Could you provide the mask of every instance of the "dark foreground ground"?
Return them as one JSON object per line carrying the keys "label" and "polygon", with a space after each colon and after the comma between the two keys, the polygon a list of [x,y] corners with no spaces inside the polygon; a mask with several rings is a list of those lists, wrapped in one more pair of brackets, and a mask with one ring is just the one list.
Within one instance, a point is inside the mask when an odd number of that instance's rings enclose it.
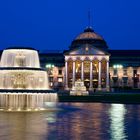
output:
{"label": "dark foreground ground", "polygon": [[64,94],[59,93],[58,99],[59,97],[59,102],[93,102],[108,103],[115,103],[130,104],[140,104],[140,93],[93,93],[87,96],[72,96],[67,93],[66,95],[66,93]]}

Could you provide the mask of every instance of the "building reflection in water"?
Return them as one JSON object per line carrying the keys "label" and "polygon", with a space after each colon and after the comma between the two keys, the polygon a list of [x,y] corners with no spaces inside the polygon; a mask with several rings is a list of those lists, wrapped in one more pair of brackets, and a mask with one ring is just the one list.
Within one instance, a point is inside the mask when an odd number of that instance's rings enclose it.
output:
{"label": "building reflection in water", "polygon": [[126,111],[125,106],[122,104],[112,104],[110,109],[109,112],[111,124],[110,123],[110,128],[111,140],[125,140],[126,138],[125,127],[125,123],[124,125]]}
{"label": "building reflection in water", "polygon": [[[140,105],[130,105],[112,104],[90,103],[61,103],[57,106],[59,107],[57,111],[38,112],[23,113],[25,112],[15,113],[8,113],[0,112],[0,140],[115,140],[136,139],[140,139],[140,120],[139,115]],[[55,106],[52,104],[45,104],[51,108]]]}
{"label": "building reflection in water", "polygon": [[108,130],[107,126],[109,126],[110,125],[106,123],[109,123],[107,113],[105,109],[103,108],[109,108],[109,106],[108,105],[97,103],[99,104],[87,103],[88,104],[82,103],[69,103],[71,104],[66,104],[64,105],[71,106],[72,106],[76,108],[74,111],[74,109],[69,112],[67,112],[59,113],[57,116],[57,126],[56,130],[58,130],[56,133],[57,137],[63,137],[63,139],[67,139],[68,138],[72,140],[84,140],[88,139],[101,140],[105,138],[103,137],[109,138],[109,135],[107,131]]}

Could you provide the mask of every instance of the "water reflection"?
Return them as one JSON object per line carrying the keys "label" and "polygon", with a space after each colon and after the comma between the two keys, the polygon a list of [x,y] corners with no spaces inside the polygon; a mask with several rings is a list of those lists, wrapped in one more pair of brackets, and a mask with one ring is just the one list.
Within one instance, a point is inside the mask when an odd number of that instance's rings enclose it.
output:
{"label": "water reflection", "polygon": [[[108,105],[102,104],[94,104],[90,103],[86,104],[82,103],[72,103],[70,104],[65,104],[65,105],[74,107],[76,108],[70,109],[72,111],[68,112],[65,112],[57,114],[57,129],[56,134],[58,137],[63,136],[63,138],[64,140],[68,138],[68,136],[70,140],[84,140],[88,139],[101,140],[105,138],[103,137],[109,138],[109,136],[107,130],[109,129],[108,126],[109,121],[105,121],[109,119],[107,116],[107,113],[105,109],[105,105],[108,109]],[[78,109],[80,110],[75,110]],[[101,119],[102,118],[104,119]]]}
{"label": "water reflection", "polygon": [[124,140],[126,139],[125,130],[124,120],[125,118],[126,110],[124,106],[125,105],[119,104],[112,104],[110,110],[109,109],[111,123],[110,126],[111,139],[114,140]]}
{"label": "water reflection", "polygon": [[28,139],[39,140],[44,140],[44,136],[46,136],[48,131],[48,125],[44,119],[42,119],[42,114],[34,113],[1,113],[0,116],[0,118],[2,126],[0,134],[0,139],[9,140],[24,140]]}
{"label": "water reflection", "polygon": [[[58,105],[58,110],[50,112],[22,113],[8,113],[0,112],[0,140],[94,140],[115,140],[136,139],[140,139],[140,105],[129,105],[111,104],[89,103],[64,103]],[[48,106],[52,107],[54,106],[49,104]]]}

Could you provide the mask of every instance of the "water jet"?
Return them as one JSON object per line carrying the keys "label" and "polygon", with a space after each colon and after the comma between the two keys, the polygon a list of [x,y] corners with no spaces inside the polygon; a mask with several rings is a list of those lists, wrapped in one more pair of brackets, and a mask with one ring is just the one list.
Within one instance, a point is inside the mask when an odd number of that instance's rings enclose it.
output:
{"label": "water jet", "polygon": [[16,47],[14,48],[8,48],[4,50],[1,57],[0,66],[0,108],[1,110],[14,111],[36,111],[44,109],[44,102],[56,102],[57,100],[57,95],[54,91],[49,88],[48,77],[48,75],[46,71],[40,67],[40,65],[38,53],[35,49],[29,48],[24,48]]}

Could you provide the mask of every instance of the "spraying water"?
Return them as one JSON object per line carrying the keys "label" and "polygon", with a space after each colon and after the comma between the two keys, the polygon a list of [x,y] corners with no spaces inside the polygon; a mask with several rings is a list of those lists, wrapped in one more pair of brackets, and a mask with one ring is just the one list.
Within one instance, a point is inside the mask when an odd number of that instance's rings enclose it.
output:
{"label": "spraying water", "polygon": [[0,108],[4,110],[13,111],[17,111],[28,110],[26,111],[35,110],[40,110],[44,109],[44,102],[56,102],[57,100],[57,93],[55,93],[49,89],[49,85],[47,72],[44,69],[40,68],[40,66],[38,54],[36,50],[29,48],[11,48],[3,51],[1,58],[0,67]]}

